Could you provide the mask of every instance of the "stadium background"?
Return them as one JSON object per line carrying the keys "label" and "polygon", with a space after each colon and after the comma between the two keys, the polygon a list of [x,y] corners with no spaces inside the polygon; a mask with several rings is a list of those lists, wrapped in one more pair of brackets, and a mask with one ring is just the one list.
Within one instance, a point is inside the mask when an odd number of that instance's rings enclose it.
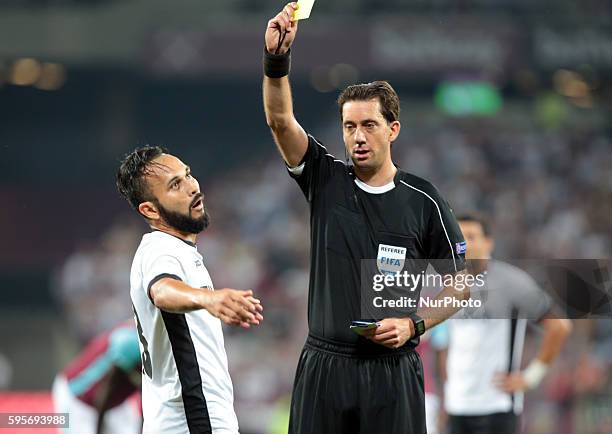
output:
{"label": "stadium background", "polygon": [[[305,335],[308,253],[307,207],[296,185],[286,174],[267,129],[261,105],[261,53],[266,22],[283,4],[268,0],[164,1],[154,0],[4,0],[0,2],[0,223],[0,394],[7,403],[8,392],[49,390],[54,376],[91,336],[131,315],[127,278],[132,255],[145,227],[115,192],[114,176],[120,157],[140,143],[163,144],[191,165],[206,195],[213,226],[198,242],[216,287],[254,288],[267,309],[265,323],[255,331],[226,330],[226,342],[236,394],[236,407],[243,434],[272,433],[290,393],[295,366]],[[432,180],[457,210],[480,209],[494,216],[498,258],[610,258],[612,241],[612,2],[555,0],[338,0],[318,1],[310,21],[302,23],[294,49],[292,78],[297,119],[338,155],[343,155],[335,98],[344,84],[388,78],[402,97],[402,134],[394,145],[395,161],[404,169]],[[542,387],[527,396],[527,433],[579,434],[612,432],[611,409],[612,322],[576,321],[574,335]],[[536,333],[530,333],[531,353]]]}

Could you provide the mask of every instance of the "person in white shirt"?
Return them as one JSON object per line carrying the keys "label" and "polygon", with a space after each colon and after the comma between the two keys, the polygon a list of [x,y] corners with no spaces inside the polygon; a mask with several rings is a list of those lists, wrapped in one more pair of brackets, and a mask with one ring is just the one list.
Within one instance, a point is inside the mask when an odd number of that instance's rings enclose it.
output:
{"label": "person in white shirt", "polygon": [[144,235],[133,260],[130,281],[130,291],[139,338],[142,361],[142,376],[143,434],[238,434],[238,423],[233,407],[233,391],[224,344],[221,322],[246,328],[257,325],[263,320],[261,302],[253,297],[253,292],[230,289],[214,289],[211,279],[195,244],[197,234],[205,230],[210,221],[199,185],[186,164],[161,148],[145,146],[134,151],[125,157],[117,173],[117,186],[119,191],[151,227],[152,232]]}
{"label": "person in white shirt", "polygon": [[[523,270],[504,262],[491,259],[494,243],[486,217],[475,213],[456,216],[467,245],[466,257],[470,274],[484,276],[485,287],[471,289],[472,299],[483,299],[484,310],[474,312],[464,309],[447,322],[449,340],[446,367],[446,382],[444,392],[445,409],[449,416],[450,434],[516,434],[519,429],[518,416],[523,410],[523,392],[536,387],[544,377],[550,365],[560,352],[572,328],[570,320],[552,318],[550,299],[531,277]],[[544,330],[538,354],[525,369],[521,369],[522,350],[528,321],[538,324]]]}

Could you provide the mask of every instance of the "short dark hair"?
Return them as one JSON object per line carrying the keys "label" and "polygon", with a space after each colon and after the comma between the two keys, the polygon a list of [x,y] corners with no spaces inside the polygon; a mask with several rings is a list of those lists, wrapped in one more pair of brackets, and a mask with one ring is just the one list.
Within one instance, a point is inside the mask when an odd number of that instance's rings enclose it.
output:
{"label": "short dark hair", "polygon": [[347,87],[339,96],[337,101],[341,118],[344,103],[351,101],[366,101],[377,98],[379,100],[381,113],[388,123],[399,121],[400,115],[400,103],[398,95],[390,84],[386,81],[375,81],[370,83],[352,85]]}
{"label": "short dark hair", "polygon": [[137,210],[139,205],[143,202],[156,199],[152,195],[144,178],[150,171],[152,161],[168,151],[164,148],[159,146],[151,146],[147,145],[136,149],[132,152],[126,155],[121,163],[116,176],[116,182],[117,188],[121,195]]}
{"label": "short dark hair", "polygon": [[456,218],[458,222],[471,222],[480,224],[484,235],[487,237],[491,237],[491,227],[489,219],[482,213],[474,211],[470,211],[457,215]]}

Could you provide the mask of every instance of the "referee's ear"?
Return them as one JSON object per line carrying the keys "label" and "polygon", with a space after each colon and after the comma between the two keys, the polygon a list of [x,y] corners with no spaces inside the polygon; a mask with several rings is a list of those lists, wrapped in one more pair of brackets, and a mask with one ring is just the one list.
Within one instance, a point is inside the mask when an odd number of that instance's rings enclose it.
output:
{"label": "referee's ear", "polygon": [[394,121],[389,124],[390,128],[390,132],[389,139],[391,143],[396,140],[399,135],[401,129],[401,125],[399,121]]}
{"label": "referee's ear", "polygon": [[157,208],[154,203],[150,201],[146,201],[139,204],[138,209],[139,213],[147,220],[159,220],[160,216]]}

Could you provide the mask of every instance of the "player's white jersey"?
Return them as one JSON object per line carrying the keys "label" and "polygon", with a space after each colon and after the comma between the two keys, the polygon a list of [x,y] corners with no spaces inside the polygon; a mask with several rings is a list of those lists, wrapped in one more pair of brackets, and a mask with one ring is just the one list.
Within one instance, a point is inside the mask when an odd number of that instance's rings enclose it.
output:
{"label": "player's white jersey", "polygon": [[131,295],[138,329],[143,365],[142,401],[144,421],[143,434],[211,434],[238,434],[238,423],[233,407],[233,391],[224,344],[221,322],[204,309],[183,314],[165,312],[156,307],[150,298],[149,290],[153,283],[164,277],[179,279],[191,286],[205,291],[213,289],[211,278],[195,245],[163,232],[155,231],[144,235],[133,261],[131,273]]}
{"label": "player's white jersey", "polygon": [[471,292],[472,299],[485,295],[485,313],[479,312],[478,319],[470,319],[470,311],[463,310],[447,322],[449,341],[447,363],[447,380],[445,384],[445,407],[448,414],[461,416],[484,415],[500,412],[508,412],[521,413],[523,405],[523,397],[522,393],[510,394],[504,393],[492,384],[495,374],[520,370],[527,319],[540,319],[550,309],[550,300],[527,273],[511,265],[497,261],[490,261],[487,271],[485,288]]}
{"label": "player's white jersey", "polygon": [[526,320],[490,319],[477,319],[461,320],[457,319],[448,321],[451,341],[447,361],[448,378],[445,387],[445,405],[447,413],[460,416],[481,415],[513,411],[518,414],[522,409],[522,396],[518,394],[512,395],[502,392],[493,385],[493,379],[496,374],[518,370],[520,365]]}

